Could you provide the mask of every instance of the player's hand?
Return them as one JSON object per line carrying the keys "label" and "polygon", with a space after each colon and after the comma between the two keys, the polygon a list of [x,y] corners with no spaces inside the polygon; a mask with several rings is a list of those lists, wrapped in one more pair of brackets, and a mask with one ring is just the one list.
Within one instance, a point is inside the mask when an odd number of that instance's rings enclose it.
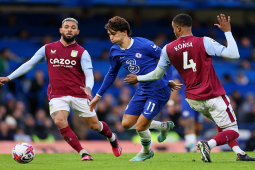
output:
{"label": "player's hand", "polygon": [[177,84],[173,81],[170,81],[169,84],[168,84],[171,89],[171,91],[178,90],[182,88],[180,87],[184,84]]}
{"label": "player's hand", "polygon": [[89,87],[84,87],[80,86],[80,87],[85,93],[89,98],[91,100],[92,99],[91,90]]}
{"label": "player's hand", "polygon": [[96,105],[101,98],[100,96],[96,95],[92,100],[89,105],[91,113],[93,110],[94,108],[95,110]]}
{"label": "player's hand", "polygon": [[1,86],[5,85],[3,83],[9,82],[11,80],[7,77],[0,77],[0,86]]}
{"label": "player's hand", "polygon": [[224,14],[221,14],[217,16],[217,18],[219,22],[219,24],[213,24],[222,30],[223,32],[227,32],[231,31],[230,20],[230,16],[228,16],[228,19],[226,18]]}
{"label": "player's hand", "polygon": [[137,79],[137,75],[131,74],[127,75],[127,76],[124,80],[125,83],[132,85],[137,83],[138,81]]}

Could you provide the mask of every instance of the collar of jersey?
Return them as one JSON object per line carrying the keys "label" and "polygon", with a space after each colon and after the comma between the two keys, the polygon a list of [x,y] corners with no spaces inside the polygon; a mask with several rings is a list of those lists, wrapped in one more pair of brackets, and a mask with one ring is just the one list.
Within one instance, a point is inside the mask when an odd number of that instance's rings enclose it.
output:
{"label": "collar of jersey", "polygon": [[66,45],[65,45],[60,41],[62,40],[59,40],[63,46],[67,47],[68,46],[72,45],[76,43],[76,42],[75,40],[72,44]]}
{"label": "collar of jersey", "polygon": [[[134,41],[133,37],[132,39],[131,37],[131,41],[127,49],[131,48],[132,44],[133,46]],[[120,47],[121,50],[127,50],[125,49]]]}
{"label": "collar of jersey", "polygon": [[182,36],[180,36],[180,38],[184,37],[193,36],[191,33],[190,35]]}

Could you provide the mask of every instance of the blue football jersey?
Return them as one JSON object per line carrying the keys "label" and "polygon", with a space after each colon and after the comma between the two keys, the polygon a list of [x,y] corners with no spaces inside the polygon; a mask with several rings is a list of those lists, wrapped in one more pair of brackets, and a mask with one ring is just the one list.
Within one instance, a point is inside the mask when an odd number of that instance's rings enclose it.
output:
{"label": "blue football jersey", "polygon": [[[161,53],[161,49],[151,41],[144,38],[136,37],[132,37],[130,45],[127,49],[123,49],[118,45],[113,45],[110,50],[110,54],[109,58],[110,62],[110,68],[104,80],[103,84],[98,92],[98,94],[102,96],[109,87],[113,82],[117,75],[119,70],[122,66],[126,69],[132,74],[140,75],[144,75],[148,73],[154,71],[157,66],[157,61],[160,57]],[[167,71],[163,78],[159,80],[146,82],[139,82],[138,85],[139,85],[136,93],[141,94],[151,91],[154,91],[166,87],[168,84],[169,80],[172,80],[172,65]]]}

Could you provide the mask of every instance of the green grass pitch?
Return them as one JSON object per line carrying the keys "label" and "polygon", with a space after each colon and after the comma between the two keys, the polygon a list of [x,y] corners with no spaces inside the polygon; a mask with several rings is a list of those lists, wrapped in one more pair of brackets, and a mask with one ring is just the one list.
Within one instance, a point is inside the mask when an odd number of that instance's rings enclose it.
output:
{"label": "green grass pitch", "polygon": [[[240,162],[236,161],[236,157],[234,152],[223,152],[219,153],[211,153],[212,163],[202,163],[200,159],[200,153],[155,153],[154,157],[150,159],[143,162],[131,162],[128,160],[132,158],[137,154],[124,153],[117,159],[113,154],[105,153],[96,153],[92,154],[94,161],[87,162],[85,161],[80,161],[80,155],[75,153],[57,154],[36,154],[35,159],[31,162],[27,164],[22,164],[15,162],[10,154],[4,154],[0,155],[0,170],[12,169],[25,170],[38,170],[42,169],[57,170],[89,170],[93,169],[98,170],[104,169],[111,170],[120,170],[124,169],[131,170],[147,170],[151,169],[156,170],[166,170],[164,169],[173,170],[222,170],[249,169],[255,169],[255,162]],[[246,152],[251,156],[255,157],[255,152]]]}

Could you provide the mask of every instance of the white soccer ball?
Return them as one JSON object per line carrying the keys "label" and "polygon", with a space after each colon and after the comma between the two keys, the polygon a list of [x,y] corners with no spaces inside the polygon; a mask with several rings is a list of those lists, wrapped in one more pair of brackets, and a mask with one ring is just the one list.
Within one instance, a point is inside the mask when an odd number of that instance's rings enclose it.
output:
{"label": "white soccer ball", "polygon": [[28,163],[32,161],[34,159],[35,155],[35,151],[32,145],[31,145],[27,143],[21,143],[17,144],[13,149],[12,152],[12,156],[14,160],[20,163]]}

